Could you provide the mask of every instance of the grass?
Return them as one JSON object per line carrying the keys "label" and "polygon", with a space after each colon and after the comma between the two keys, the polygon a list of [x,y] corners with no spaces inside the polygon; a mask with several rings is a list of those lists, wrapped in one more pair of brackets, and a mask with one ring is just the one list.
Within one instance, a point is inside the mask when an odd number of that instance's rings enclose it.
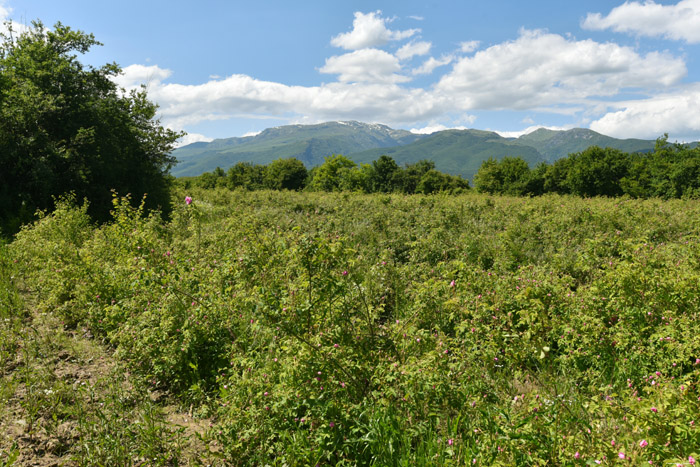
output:
{"label": "grass", "polygon": [[154,395],[142,380],[113,358],[109,351],[84,328],[67,330],[57,316],[37,311],[28,294],[26,303],[9,273],[6,253],[3,249],[0,259],[3,280],[0,291],[0,409],[0,465],[174,465],[211,465],[213,461],[205,440],[206,433],[193,431],[186,423],[170,421],[181,412],[165,397],[154,402]]}

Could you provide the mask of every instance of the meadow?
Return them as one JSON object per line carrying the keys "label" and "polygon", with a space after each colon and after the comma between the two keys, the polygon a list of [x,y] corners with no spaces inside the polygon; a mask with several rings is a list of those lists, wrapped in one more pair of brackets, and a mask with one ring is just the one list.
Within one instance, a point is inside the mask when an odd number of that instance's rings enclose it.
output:
{"label": "meadow", "polygon": [[[124,465],[182,465],[206,458],[225,465],[445,465],[693,465],[700,454],[700,202],[693,200],[586,198],[550,194],[531,199],[471,193],[424,195],[288,192],[187,188],[174,190],[175,205],[169,222],[115,195],[111,222],[98,226],[90,220],[85,204],[65,198],[54,211],[25,227],[0,253],[0,367],[0,415],[20,389],[29,394],[31,375],[19,378],[14,356],[30,346],[31,334],[20,332],[29,312],[52,317],[61,330],[86,333],[135,379],[122,396],[106,398],[119,433]],[[75,441],[64,446],[64,453],[77,465],[110,464],[104,413],[94,415],[86,401],[82,412],[70,409],[69,395],[60,404],[41,392],[34,403],[23,403],[25,431],[41,432],[68,419],[76,420]],[[196,446],[180,445],[177,430],[155,414],[163,399],[208,424]],[[0,465],[10,465],[18,447],[0,445]],[[149,429],[132,430],[135,419]]]}

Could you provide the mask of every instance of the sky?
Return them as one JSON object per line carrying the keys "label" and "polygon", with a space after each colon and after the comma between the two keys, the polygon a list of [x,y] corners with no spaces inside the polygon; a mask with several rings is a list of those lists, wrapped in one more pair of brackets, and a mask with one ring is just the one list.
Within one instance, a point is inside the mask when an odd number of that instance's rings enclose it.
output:
{"label": "sky", "polygon": [[175,0],[0,0],[0,19],[13,22],[16,30],[39,19],[49,28],[57,22],[94,35],[102,44],[81,57],[82,62],[96,67],[116,61],[124,72],[115,80],[124,90],[145,85],[150,99],[159,105],[159,118],[165,127],[188,132],[179,144],[255,134],[271,126],[354,120],[424,133],[450,128],[473,128],[496,131],[505,136],[517,136],[540,127],[556,129],[585,128],[619,138],[655,139],[668,132],[670,141],[700,141],[700,0],[660,1],[623,1],[502,0],[480,1],[424,0],[378,1],[200,0],[194,3]]}

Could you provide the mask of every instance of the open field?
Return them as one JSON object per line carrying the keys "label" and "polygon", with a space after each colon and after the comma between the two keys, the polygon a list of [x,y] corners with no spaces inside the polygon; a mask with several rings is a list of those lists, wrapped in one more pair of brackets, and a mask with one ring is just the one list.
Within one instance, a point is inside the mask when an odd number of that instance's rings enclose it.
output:
{"label": "open field", "polygon": [[[112,224],[93,226],[84,209],[67,202],[20,234],[0,255],[0,418],[9,437],[0,438],[0,466],[15,456],[40,456],[35,438],[60,461],[77,465],[177,465],[203,463],[235,465],[578,465],[690,465],[700,452],[700,202],[677,200],[585,199],[552,195],[528,199],[471,194],[422,196],[233,191],[223,189],[179,191],[171,222],[146,216],[116,197]],[[119,458],[105,458],[118,447]],[[106,362],[93,371],[95,358]]]}

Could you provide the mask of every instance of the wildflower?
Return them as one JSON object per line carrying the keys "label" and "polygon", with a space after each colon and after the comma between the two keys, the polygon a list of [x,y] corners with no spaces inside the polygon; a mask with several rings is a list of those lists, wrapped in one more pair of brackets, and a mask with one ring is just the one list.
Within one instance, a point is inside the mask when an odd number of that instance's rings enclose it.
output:
{"label": "wildflower", "polygon": [[619,458],[621,459],[625,459],[625,453],[621,452],[618,455]]}
{"label": "wildflower", "polygon": [[694,465],[696,464],[696,461],[694,457],[693,456],[689,456],[688,459],[689,464]]}
{"label": "wildflower", "polygon": [[455,287],[455,280],[452,280],[450,283],[450,287]]}
{"label": "wildflower", "polygon": [[192,202],[192,198],[190,196],[186,196],[185,199],[185,201],[186,205],[190,205]]}
{"label": "wildflower", "polygon": [[639,446],[642,448],[646,447],[648,444],[649,443],[645,440],[641,440],[639,443]]}
{"label": "wildflower", "polygon": [[575,459],[579,459],[580,457],[580,453],[577,451],[574,455],[574,457]]}
{"label": "wildflower", "polygon": [[651,407],[651,411],[655,413],[659,412],[657,411],[659,410],[655,407]]}
{"label": "wildflower", "polygon": [[333,428],[335,426],[334,422],[330,422],[329,426],[331,427],[329,428]]}
{"label": "wildflower", "polygon": [[451,439],[448,439],[448,445],[451,445],[449,446],[453,445],[453,439],[449,438]]}

